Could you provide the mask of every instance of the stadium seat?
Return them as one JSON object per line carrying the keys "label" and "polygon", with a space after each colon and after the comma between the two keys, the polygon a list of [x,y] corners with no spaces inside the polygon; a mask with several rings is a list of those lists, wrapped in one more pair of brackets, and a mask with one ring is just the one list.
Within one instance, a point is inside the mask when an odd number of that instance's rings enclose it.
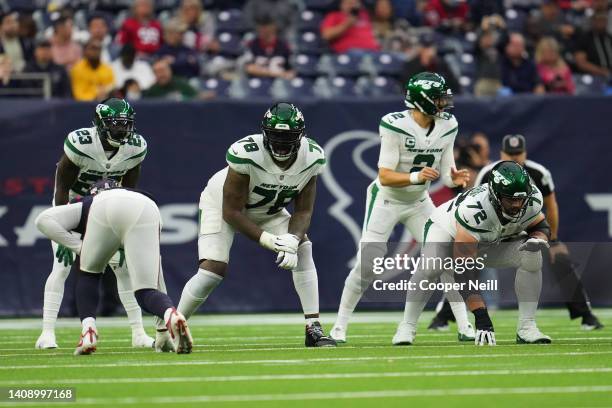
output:
{"label": "stadium seat", "polygon": [[474,89],[474,81],[472,77],[465,76],[461,76],[459,79],[459,83],[461,87],[461,93],[464,94],[472,94]]}
{"label": "stadium seat", "polygon": [[316,77],[319,73],[319,59],[317,55],[297,54],[293,59],[292,65],[300,77],[305,77],[312,78]]}
{"label": "stadium seat", "polygon": [[334,97],[351,97],[360,96],[356,89],[356,83],[355,79],[351,78],[339,77],[335,77],[330,79],[329,83]]}
{"label": "stadium seat", "polygon": [[166,10],[174,11],[175,10],[180,6],[180,0],[155,0],[155,10],[159,12],[159,11]]}
{"label": "stadium seat", "polygon": [[468,53],[463,53],[458,59],[460,74],[464,76],[473,77],[476,73],[476,64],[475,59],[473,55]]}
{"label": "stadium seat", "polygon": [[325,42],[320,36],[319,31],[307,31],[299,34],[297,40],[297,48],[298,52],[306,54],[313,54],[318,55],[322,54],[326,51],[327,47]]}
{"label": "stadium seat", "polygon": [[404,54],[383,52],[383,53],[374,54],[366,57],[362,66],[365,71],[369,71],[367,68],[370,63],[372,68],[373,73],[384,76],[398,77],[402,75],[407,59]]}
{"label": "stadium seat", "polygon": [[402,94],[402,88],[396,78],[392,77],[377,76],[373,78],[368,76],[363,76],[358,79],[356,85],[356,91],[359,95],[369,97],[380,97],[398,95]]}
{"label": "stadium seat", "polygon": [[243,51],[242,37],[238,34],[227,32],[220,32],[217,37],[220,45],[219,54],[225,56],[236,57],[242,55]]}
{"label": "stadium seat", "polygon": [[228,89],[228,94],[232,97],[237,99],[254,98],[264,98],[270,96],[270,91],[273,81],[271,78],[242,78],[234,79]]}
{"label": "stadium seat", "polygon": [[309,10],[303,10],[300,14],[297,24],[299,31],[315,31],[319,30],[322,21],[324,17],[323,13],[319,13]]}
{"label": "stadium seat", "polygon": [[351,77],[357,77],[361,74],[360,65],[363,58],[363,55],[347,53],[345,54],[340,54],[332,56],[328,68],[329,72],[327,73],[332,76]]}
{"label": "stadium seat", "polygon": [[[4,2],[0,2],[0,10],[8,10],[22,12],[27,12],[29,13],[40,9],[44,10],[46,8],[47,0],[7,0]],[[4,3],[4,7],[2,7],[2,3]]]}
{"label": "stadium seat", "polygon": [[126,10],[131,8],[133,2],[130,0],[97,0],[95,3],[96,10],[109,11],[107,12],[115,13],[121,10]]}
{"label": "stadium seat", "polygon": [[508,31],[511,32],[515,31],[522,32],[526,21],[528,16],[527,12],[518,9],[510,8],[506,10],[505,15],[506,26]]}
{"label": "stadium seat", "polygon": [[304,98],[314,97],[313,85],[315,81],[311,78],[307,78],[297,77],[290,80],[280,79],[276,79],[271,86],[270,93],[276,100],[292,100]]}
{"label": "stadium seat", "polygon": [[229,32],[232,33],[243,33],[248,29],[244,20],[242,11],[237,9],[232,9],[219,12],[217,16],[217,25],[216,29],[217,33]]}
{"label": "stadium seat", "polygon": [[603,94],[606,88],[606,80],[600,77],[594,76],[587,74],[577,74],[572,76],[575,83],[577,95],[592,95]]}
{"label": "stadium seat", "polygon": [[226,80],[215,78],[209,78],[200,81],[199,89],[202,91],[210,91],[215,92],[217,96],[221,97],[225,97],[229,96],[228,92],[231,82]]}

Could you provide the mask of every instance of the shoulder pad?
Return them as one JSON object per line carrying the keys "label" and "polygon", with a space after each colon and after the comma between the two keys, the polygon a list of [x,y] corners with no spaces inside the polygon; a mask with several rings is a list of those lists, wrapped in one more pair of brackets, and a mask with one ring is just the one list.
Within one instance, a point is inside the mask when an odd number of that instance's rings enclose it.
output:
{"label": "shoulder pad", "polygon": [[454,216],[458,223],[472,234],[480,234],[492,232],[489,224],[493,218],[494,214],[488,214],[482,202],[482,198],[484,196],[479,189],[478,192],[474,191],[465,198],[456,208]]}
{"label": "shoulder pad", "polygon": [[91,146],[93,146],[93,138],[97,137],[90,128],[80,128],[69,133],[64,142],[64,152],[73,163],[78,164],[83,158],[95,160],[92,156],[90,150]]}
{"label": "shoulder pad", "polygon": [[253,166],[258,168],[264,170],[263,164],[264,156],[264,152],[263,139],[261,135],[250,135],[232,144],[226,152],[226,160],[231,168],[239,172],[244,174],[248,173],[248,166]]}

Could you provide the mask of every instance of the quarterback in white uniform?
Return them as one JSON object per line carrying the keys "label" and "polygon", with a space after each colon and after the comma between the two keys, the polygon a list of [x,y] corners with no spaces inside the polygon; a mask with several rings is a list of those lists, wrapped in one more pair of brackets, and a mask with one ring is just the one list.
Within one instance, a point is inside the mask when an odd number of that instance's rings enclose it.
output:
{"label": "quarterback in white uniform", "polygon": [[[124,187],[136,187],[140,172],[140,165],[147,153],[147,144],[142,136],[134,133],[134,110],[124,99],[110,98],[97,105],[94,116],[93,127],[80,129],[70,132],[64,142],[64,153],[57,166],[53,206],[63,205],[88,194],[90,187],[97,181],[103,178],[110,178],[120,181]],[[55,257],[52,270],[45,284],[43,314],[43,330],[36,343],[36,348],[43,349],[56,348],[55,325],[63,297],[65,282],[69,274],[73,260],[72,253],[65,251],[52,241],[53,251]],[[137,347],[151,347],[154,340],[146,334],[143,328],[141,311],[134,297],[125,265],[120,265],[118,254],[109,264],[116,274],[119,297],[127,313],[132,331],[132,346]]]}
{"label": "quarterback in white uniform", "polygon": [[[475,187],[441,205],[434,210],[424,228],[424,259],[470,258],[477,260],[479,256],[483,267],[516,268],[515,290],[519,305],[519,314],[516,343],[550,343],[552,339],[540,332],[535,323],[535,317],[542,284],[542,249],[548,247],[550,228],[542,212],[542,194],[532,182],[527,172],[514,161],[500,161],[492,170],[488,184]],[[404,317],[393,340],[394,344],[402,345],[413,344],[417,321],[432,292],[418,289],[444,275],[451,275],[456,271],[444,269],[432,262],[427,266],[418,269],[411,279],[416,289],[408,291]],[[466,284],[463,292],[469,309],[474,313],[476,326],[476,345],[495,344],[494,329],[484,302],[478,290]],[[471,267],[466,272],[456,275],[456,280],[466,282],[477,278],[478,267]]]}
{"label": "quarterback in white uniform", "polygon": [[[266,113],[262,122],[262,133],[249,136],[234,143],[228,150],[226,156],[228,166],[212,176],[200,197],[200,226],[198,243],[199,261],[199,270],[187,283],[181,295],[178,311],[188,318],[193,314],[225,277],[234,234],[239,231],[265,248],[277,253],[277,263],[282,268],[291,270],[294,284],[300,300],[306,321],[305,346],[310,347],[335,346],[335,341],[325,335],[319,322],[318,277],[312,254],[312,245],[306,234],[312,215],[315,199],[317,175],[324,171],[325,157],[323,150],[315,141],[305,138],[304,118],[300,110],[290,103],[281,102],[274,105]],[[293,215],[284,208],[292,201],[294,205]]]}
{"label": "quarterback in white uniform", "polygon": [[[329,335],[337,341],[345,343],[348,322],[357,304],[374,279],[371,264],[371,258],[385,256],[387,242],[395,226],[400,222],[404,224],[418,242],[422,242],[423,225],[435,207],[427,191],[431,182],[439,178],[449,187],[463,186],[470,180],[467,171],[455,169],[453,148],[458,129],[458,123],[454,116],[444,110],[452,107],[452,94],[443,77],[435,73],[423,72],[412,77],[407,84],[406,103],[409,109],[403,112],[389,113],[382,118],[379,128],[381,144],[378,166],[379,170],[377,179],[371,183],[367,190],[366,207],[360,246],[355,265],[346,279],[336,322]],[[460,340],[473,340],[474,332],[468,320],[463,300],[457,291],[449,294],[458,326]],[[367,252],[362,247],[367,244]]]}

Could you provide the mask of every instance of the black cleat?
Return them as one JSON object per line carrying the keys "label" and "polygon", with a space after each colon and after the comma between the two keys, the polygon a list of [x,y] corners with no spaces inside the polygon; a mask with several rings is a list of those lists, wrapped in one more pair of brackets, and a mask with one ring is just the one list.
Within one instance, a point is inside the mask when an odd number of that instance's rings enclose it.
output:
{"label": "black cleat", "polygon": [[441,331],[449,331],[449,325],[447,320],[442,318],[437,315],[432,319],[432,320],[428,327],[428,330]]}
{"label": "black cleat", "polygon": [[604,326],[598,319],[597,317],[590,313],[589,314],[582,317],[582,322],[581,326],[582,330],[588,331],[602,329]]}
{"label": "black cleat", "polygon": [[335,340],[325,335],[320,323],[316,321],[310,325],[306,325],[305,330],[305,347],[336,347],[337,344]]}

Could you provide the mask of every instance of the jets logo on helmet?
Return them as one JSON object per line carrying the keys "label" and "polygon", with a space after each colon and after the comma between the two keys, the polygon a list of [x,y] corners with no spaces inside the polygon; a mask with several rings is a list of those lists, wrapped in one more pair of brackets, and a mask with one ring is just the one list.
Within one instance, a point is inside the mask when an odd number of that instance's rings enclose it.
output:
{"label": "jets logo on helmet", "polygon": [[301,144],[301,140],[305,133],[305,125],[303,113],[295,105],[285,102],[281,102],[272,106],[265,114],[261,126],[264,146],[276,161],[285,161],[290,159],[296,155]]}
{"label": "jets logo on helmet", "polygon": [[134,135],[134,119],[135,113],[132,107],[126,100],[117,98],[109,98],[96,106],[93,124],[96,128],[100,137],[104,138],[112,147],[119,147]]}
{"label": "jets logo on helmet", "polygon": [[416,109],[427,115],[439,117],[445,119],[448,115],[444,112],[453,107],[452,100],[453,95],[451,89],[447,87],[445,79],[441,75],[430,72],[422,72],[410,78],[406,86],[406,97],[405,101],[407,108]]}
{"label": "jets logo on helmet", "polygon": [[519,221],[525,213],[534,189],[531,183],[531,180],[526,170],[517,163],[513,161],[502,161],[494,166],[488,183],[490,200],[494,208],[500,217],[513,222]]}

